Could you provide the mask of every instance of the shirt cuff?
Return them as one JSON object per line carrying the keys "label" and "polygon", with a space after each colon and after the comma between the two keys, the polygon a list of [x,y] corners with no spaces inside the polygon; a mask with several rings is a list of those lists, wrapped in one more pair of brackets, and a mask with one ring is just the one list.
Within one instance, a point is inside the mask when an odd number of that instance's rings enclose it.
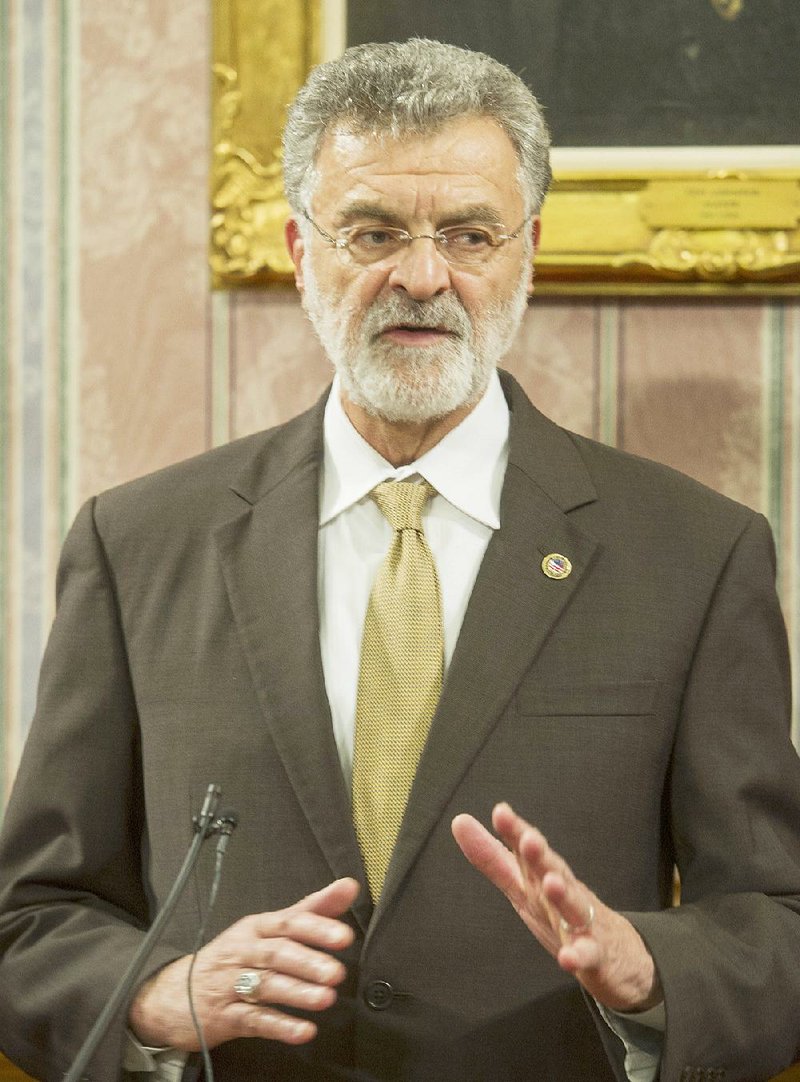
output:
{"label": "shirt cuff", "polygon": [[138,1073],[148,1073],[152,1075],[152,1082],[180,1082],[187,1059],[187,1054],[171,1048],[155,1048],[143,1046],[128,1029],[122,1067],[125,1072]]}
{"label": "shirt cuff", "polygon": [[625,1069],[629,1082],[655,1082],[658,1076],[666,1026],[665,1006],[663,1002],[646,1011],[634,1013],[626,1013],[613,1011],[597,1003],[598,1008],[605,1021],[622,1042],[625,1048]]}

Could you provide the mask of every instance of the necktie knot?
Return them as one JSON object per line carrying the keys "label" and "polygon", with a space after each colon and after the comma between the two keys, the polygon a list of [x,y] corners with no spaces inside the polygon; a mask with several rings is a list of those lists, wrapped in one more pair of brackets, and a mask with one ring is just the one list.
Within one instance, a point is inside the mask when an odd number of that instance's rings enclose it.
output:
{"label": "necktie knot", "polygon": [[418,483],[412,482],[385,482],[378,484],[371,494],[379,508],[394,530],[414,529],[418,531],[422,530],[421,514],[426,503],[436,490],[425,480]]}

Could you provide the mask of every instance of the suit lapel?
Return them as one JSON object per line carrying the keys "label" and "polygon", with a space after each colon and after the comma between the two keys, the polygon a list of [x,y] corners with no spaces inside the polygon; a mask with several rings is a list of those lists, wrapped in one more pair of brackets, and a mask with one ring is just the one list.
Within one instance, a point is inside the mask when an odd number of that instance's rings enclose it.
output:
{"label": "suit lapel", "polygon": [[[503,380],[511,397],[512,415],[509,462],[501,500],[501,527],[490,541],[470,600],[442,696],[413,786],[408,807],[376,915],[378,921],[464,775],[502,713],[523,676],[575,592],[588,568],[597,545],[571,522],[566,512],[597,498],[590,480],[570,436],[535,411],[516,384]],[[551,552],[568,556],[573,572],[561,581],[548,578],[542,570],[542,559]]]}
{"label": "suit lapel", "polygon": [[233,486],[243,502],[242,513],[217,531],[217,545],[231,607],[256,691],[278,752],[298,800],[335,877],[350,875],[365,884],[355,911],[363,925],[369,918],[369,897],[333,733],[320,655],[317,586],[317,554],[319,473],[323,403],[270,436],[263,454]]}

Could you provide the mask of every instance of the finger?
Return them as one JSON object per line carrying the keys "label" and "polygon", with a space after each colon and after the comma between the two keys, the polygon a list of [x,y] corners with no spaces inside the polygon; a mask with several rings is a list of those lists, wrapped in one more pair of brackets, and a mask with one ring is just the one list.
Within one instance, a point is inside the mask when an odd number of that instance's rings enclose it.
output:
{"label": "finger", "polygon": [[564,942],[573,940],[578,936],[594,935],[594,925],[601,903],[581,882],[573,878],[568,881],[558,873],[548,872],[542,882],[542,890],[559,922],[559,931]]}
{"label": "finger", "polygon": [[529,903],[537,904],[541,906],[548,923],[554,928],[556,924],[547,898],[543,895],[541,882],[544,875],[550,870],[554,870],[552,864],[548,862],[548,848],[546,840],[540,831],[514,812],[508,803],[502,803],[495,806],[492,817],[493,826],[506,846],[512,851],[519,868],[522,889]]}
{"label": "finger", "polygon": [[353,929],[342,921],[310,911],[305,911],[293,907],[273,913],[266,913],[255,915],[250,919],[250,926],[244,929],[247,939],[263,939],[283,938],[334,951],[343,949],[353,941],[354,935]]}
{"label": "finger", "polygon": [[493,812],[493,826],[505,844],[517,854],[528,878],[542,880],[549,871],[559,874],[567,881],[575,878],[566,861],[550,846],[541,831],[520,816],[505,802],[496,806]]}
{"label": "finger", "polygon": [[546,915],[548,923],[562,944],[571,938],[563,923],[580,928],[589,921],[590,907],[598,901],[575,876],[570,867],[561,855],[551,848],[542,832],[515,813],[507,802],[496,806],[493,816],[493,824],[516,854],[529,900],[538,901]]}
{"label": "finger", "polygon": [[460,814],[453,819],[451,829],[455,839],[465,856],[475,868],[488,878],[494,885],[510,898],[518,900],[523,890],[518,864],[514,856],[505,845],[491,834],[472,815]]}
{"label": "finger", "polygon": [[342,962],[326,953],[318,951],[294,940],[286,938],[268,938],[253,944],[247,959],[240,964],[244,967],[281,974],[311,983],[326,986],[336,986],[346,977],[346,969]]}
{"label": "finger", "polygon": [[564,945],[558,953],[557,960],[562,969],[574,975],[586,974],[590,972],[599,970],[605,958],[605,954],[600,943],[594,937],[584,936]]}
{"label": "finger", "polygon": [[296,1018],[269,1007],[236,1002],[227,1011],[227,1022],[233,1036],[250,1037],[272,1040],[294,1045],[308,1042],[316,1036],[317,1026],[309,1020]]}
{"label": "finger", "polygon": [[307,982],[280,972],[265,970],[260,972],[260,981],[258,987],[247,998],[248,1003],[256,1003],[261,1006],[276,1005],[292,1007],[304,1010],[324,1010],[331,1006],[337,998],[335,990],[331,987]]}
{"label": "finger", "polygon": [[524,844],[529,848],[532,856],[536,856],[539,852],[544,853],[548,850],[547,842],[541,831],[515,812],[508,803],[502,802],[494,807],[492,815],[492,824],[496,832],[508,847],[518,853]]}
{"label": "finger", "polygon": [[313,893],[302,899],[289,908],[298,911],[310,911],[326,917],[338,917],[345,913],[356,899],[360,890],[360,884],[353,878],[343,878],[335,881],[319,891]]}

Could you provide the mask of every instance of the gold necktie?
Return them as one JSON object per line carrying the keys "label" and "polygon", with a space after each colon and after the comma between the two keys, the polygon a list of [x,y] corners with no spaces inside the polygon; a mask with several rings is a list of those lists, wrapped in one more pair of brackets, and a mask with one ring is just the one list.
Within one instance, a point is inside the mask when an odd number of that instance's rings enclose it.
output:
{"label": "gold necktie", "polygon": [[363,634],[356,711],[353,776],[353,815],[373,900],[378,899],[425,741],[441,692],[443,668],[443,639],[439,583],[433,559],[422,529],[421,511],[435,489],[426,482],[386,482],[378,485],[371,494],[395,532],[389,552],[380,567],[370,595]]}

